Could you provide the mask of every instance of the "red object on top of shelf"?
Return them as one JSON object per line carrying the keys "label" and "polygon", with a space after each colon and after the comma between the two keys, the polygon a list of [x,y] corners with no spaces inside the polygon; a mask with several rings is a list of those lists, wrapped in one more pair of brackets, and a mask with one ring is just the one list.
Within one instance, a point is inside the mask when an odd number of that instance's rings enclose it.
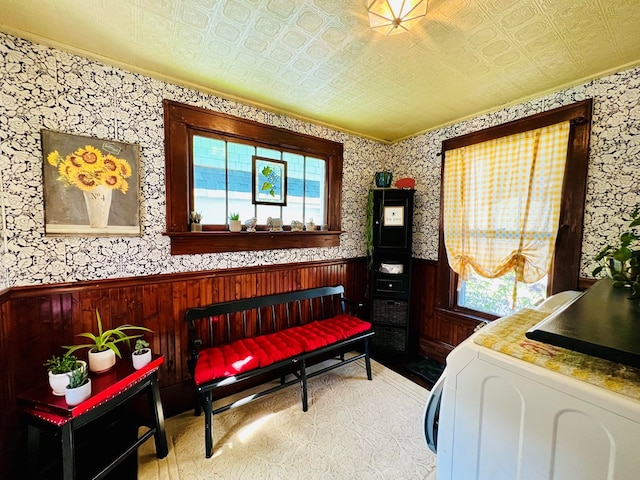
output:
{"label": "red object on top of shelf", "polygon": [[396,189],[397,188],[406,189],[414,189],[415,187],[415,179],[407,177],[399,179],[395,182]]}

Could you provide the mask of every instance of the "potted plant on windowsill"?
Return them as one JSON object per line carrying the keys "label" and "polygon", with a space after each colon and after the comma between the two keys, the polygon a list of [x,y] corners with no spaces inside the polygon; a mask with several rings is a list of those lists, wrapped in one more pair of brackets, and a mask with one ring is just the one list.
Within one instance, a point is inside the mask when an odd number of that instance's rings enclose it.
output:
{"label": "potted plant on windowsill", "polygon": [[78,359],[76,356],[67,352],[67,353],[61,356],[52,355],[43,365],[47,368],[49,383],[52,389],[52,393],[57,396],[64,396],[66,387],[69,383],[69,376],[68,374],[78,369],[86,370],[86,362]]}
{"label": "potted plant on windowsill", "polygon": [[231,212],[229,216],[229,230],[232,232],[240,232],[242,229],[241,221],[240,220],[240,214],[236,212]]}
{"label": "potted plant on windowsill", "polygon": [[132,361],[133,367],[137,370],[141,369],[146,365],[151,362],[152,358],[152,353],[149,347],[149,343],[143,339],[137,339],[134,349],[132,353]]}
{"label": "potted plant on windowsill", "polygon": [[66,388],[65,393],[65,400],[69,406],[74,406],[79,404],[88,399],[91,395],[91,381],[85,369],[77,369],[69,374],[69,383]]}
{"label": "potted plant on windowsill", "polygon": [[640,298],[640,248],[633,245],[640,245],[640,205],[633,210],[626,230],[620,236],[617,245],[607,245],[596,255],[595,260],[600,264],[591,272],[594,277],[604,270],[607,275],[612,279],[612,285],[617,288],[627,287],[631,289],[631,294],[630,298]]}
{"label": "potted plant on windowsill", "polygon": [[89,368],[90,372],[99,373],[107,371],[117,362],[115,357],[122,358],[120,351],[117,344],[123,342],[130,346],[130,340],[138,338],[142,336],[141,334],[135,335],[128,335],[126,332],[137,330],[140,331],[153,332],[149,328],[127,324],[107,330],[103,330],[101,318],[98,310],[96,308],[96,314],[98,329],[97,335],[90,332],[84,332],[77,335],[90,339],[92,343],[68,346],[64,346],[70,354],[80,349],[89,348],[88,358]]}

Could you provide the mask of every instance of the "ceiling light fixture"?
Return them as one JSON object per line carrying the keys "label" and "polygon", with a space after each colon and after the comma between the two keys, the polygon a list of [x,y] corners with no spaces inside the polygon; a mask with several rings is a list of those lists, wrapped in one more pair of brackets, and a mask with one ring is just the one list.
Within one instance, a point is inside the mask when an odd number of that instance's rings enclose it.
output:
{"label": "ceiling light fixture", "polygon": [[388,36],[407,31],[417,24],[426,14],[427,4],[427,0],[368,0],[368,4],[367,8],[369,15],[370,26],[375,30]]}

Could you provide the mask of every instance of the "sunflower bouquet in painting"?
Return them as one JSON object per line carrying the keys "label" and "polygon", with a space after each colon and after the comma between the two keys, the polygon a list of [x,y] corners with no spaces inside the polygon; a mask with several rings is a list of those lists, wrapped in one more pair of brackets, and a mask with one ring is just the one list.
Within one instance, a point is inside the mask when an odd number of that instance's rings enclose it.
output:
{"label": "sunflower bouquet in painting", "polygon": [[111,154],[103,154],[98,148],[88,145],[64,156],[64,157],[56,150],[47,155],[47,160],[49,164],[57,168],[59,175],[58,179],[83,191],[89,191],[99,186],[103,186],[115,190],[119,190],[125,195],[128,190],[128,183],[126,179],[131,176],[131,165],[124,159],[118,158]]}

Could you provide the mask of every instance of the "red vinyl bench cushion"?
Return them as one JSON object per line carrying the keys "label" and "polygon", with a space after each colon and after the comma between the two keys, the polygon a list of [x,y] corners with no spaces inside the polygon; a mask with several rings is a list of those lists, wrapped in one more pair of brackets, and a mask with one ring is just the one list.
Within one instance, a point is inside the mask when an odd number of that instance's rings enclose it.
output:
{"label": "red vinyl bench cushion", "polygon": [[328,319],[313,321],[301,326],[291,327],[275,333],[237,340],[232,343],[203,349],[196,364],[194,378],[196,385],[200,385],[216,379],[229,377],[260,368],[303,353],[307,353],[370,330],[372,324],[347,314],[341,314]]}

